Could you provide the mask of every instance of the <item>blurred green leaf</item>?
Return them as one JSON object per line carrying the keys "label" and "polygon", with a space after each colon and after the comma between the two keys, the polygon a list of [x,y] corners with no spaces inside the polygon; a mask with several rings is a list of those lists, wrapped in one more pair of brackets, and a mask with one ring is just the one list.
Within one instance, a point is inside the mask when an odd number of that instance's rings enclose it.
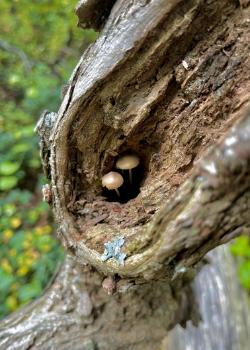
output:
{"label": "blurred green leaf", "polygon": [[20,164],[21,163],[17,162],[4,161],[0,163],[0,175],[11,175],[15,173],[20,168]]}
{"label": "blurred green leaf", "polygon": [[249,260],[241,263],[239,267],[239,272],[240,280],[242,284],[245,288],[250,289],[250,260]]}
{"label": "blurred green leaf", "polygon": [[14,279],[14,278],[11,274],[6,272],[0,267],[0,281],[1,281],[0,285],[0,289],[1,293],[4,293],[12,283]]}
{"label": "blurred green leaf", "polygon": [[18,298],[19,298],[21,302],[25,302],[35,297],[40,294],[42,290],[41,285],[38,280],[33,280],[32,282],[25,285],[21,287],[18,291]]}
{"label": "blurred green leaf", "polygon": [[14,176],[1,176],[0,179],[0,190],[5,191],[9,190],[14,187],[15,187],[18,181],[18,178]]}
{"label": "blurred green leaf", "polygon": [[16,249],[17,251],[22,249],[22,245],[25,239],[25,235],[23,231],[18,231],[11,239],[9,243],[10,247]]}
{"label": "blurred green leaf", "polygon": [[241,235],[243,236],[238,237],[231,246],[231,251],[235,256],[244,257],[249,257],[250,259],[250,240],[248,236],[244,235]]}
{"label": "blurred green leaf", "polygon": [[26,142],[27,143],[23,142],[19,142],[21,143],[18,143],[12,147],[12,150],[13,154],[17,155],[17,154],[26,152],[30,150],[30,145]]}

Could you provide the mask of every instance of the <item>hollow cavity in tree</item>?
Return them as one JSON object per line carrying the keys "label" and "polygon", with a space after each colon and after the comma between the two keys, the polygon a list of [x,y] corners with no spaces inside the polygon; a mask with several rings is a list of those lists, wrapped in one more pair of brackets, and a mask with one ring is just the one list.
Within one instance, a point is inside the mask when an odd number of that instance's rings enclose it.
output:
{"label": "hollow cavity in tree", "polygon": [[140,188],[143,182],[144,177],[146,170],[138,156],[130,152],[130,153],[127,152],[123,155],[119,156],[115,162],[115,170],[120,173],[123,178],[124,182],[119,189],[119,194],[109,191],[104,187],[102,194],[105,197],[107,201],[112,202],[126,203],[132,199],[137,197],[140,192]]}

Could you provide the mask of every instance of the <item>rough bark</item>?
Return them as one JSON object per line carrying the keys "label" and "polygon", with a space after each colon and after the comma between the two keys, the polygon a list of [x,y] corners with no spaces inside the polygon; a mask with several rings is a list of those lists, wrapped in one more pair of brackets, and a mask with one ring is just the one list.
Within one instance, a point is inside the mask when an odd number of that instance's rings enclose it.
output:
{"label": "rough bark", "polygon": [[[68,90],[60,108],[50,136],[49,145],[50,152],[49,163],[51,175],[53,206],[59,224],[62,241],[81,262],[89,263],[105,275],[117,275],[137,283],[163,277],[169,282],[178,270],[195,265],[207,251],[240,233],[249,226],[247,211],[249,207],[248,155],[246,150],[241,152],[241,143],[248,145],[248,119],[240,123],[236,131],[228,131],[243,115],[248,100],[249,64],[247,41],[248,25],[246,13],[232,1],[176,1],[157,0],[153,1],[116,1],[104,28],[96,42],[84,53],[72,76]],[[143,172],[139,195],[125,203],[110,202],[103,195],[101,177],[113,168],[118,155],[128,151],[136,152],[141,158]],[[127,257],[123,266],[113,259],[103,262],[104,243],[111,241],[119,236],[125,237],[123,252]],[[206,156],[206,150],[217,142]],[[183,60],[188,64],[188,71],[183,64]]]}
{"label": "rough bark", "polygon": [[[99,274],[88,267],[82,267],[76,263],[72,256],[68,256],[41,298],[5,319],[0,323],[0,350],[17,350],[32,349],[45,350],[70,349],[74,350],[139,349],[153,349],[172,350],[199,349],[247,350],[249,346],[249,332],[250,318],[246,305],[246,295],[238,283],[235,264],[227,249],[221,247],[209,254],[209,263],[198,275],[195,281],[195,289],[197,302],[202,312],[202,321],[196,329],[189,321],[186,329],[176,328],[166,336],[169,317],[174,324],[178,321],[174,316],[181,302],[184,308],[190,306],[190,298],[185,300],[185,293],[179,294],[179,301],[176,295],[174,300],[168,297],[170,287],[165,283],[158,282],[146,286],[144,290],[140,287],[135,288],[127,294],[108,295],[101,286],[102,280]],[[191,292],[190,287],[186,292]]]}
{"label": "rough bark", "polygon": [[[45,171],[52,184],[44,189],[44,198],[51,204],[59,226],[59,235],[65,247],[70,253],[51,287],[42,298],[4,321],[0,334],[3,348],[65,349],[71,344],[72,349],[103,349],[157,349],[167,330],[177,323],[185,324],[187,319],[198,320],[196,309],[189,284],[205,254],[213,248],[244,232],[249,232],[250,186],[250,113],[247,107],[249,98],[249,49],[247,45],[249,32],[248,7],[240,7],[238,1],[228,0],[215,1],[193,0],[115,1],[105,1],[103,17],[101,10],[93,14],[92,9],[99,4],[98,0],[80,1],[77,11],[80,27],[104,27],[97,41],[86,50],[75,69],[58,113],[44,113],[36,128],[41,138],[41,154]],[[117,157],[127,151],[136,153],[141,160],[137,197],[124,201],[106,193],[101,186],[101,178],[107,172],[114,169]],[[123,265],[114,258],[103,262],[104,244],[116,240],[119,236],[125,240],[120,252],[127,255]],[[110,293],[121,292],[110,296],[102,290],[101,285]],[[12,336],[16,343],[9,345]]]}
{"label": "rough bark", "polygon": [[157,282],[134,288],[128,293],[119,293],[110,296],[102,287],[102,280],[101,275],[88,267],[83,267],[76,263],[73,257],[68,255],[51,285],[41,298],[2,321],[0,329],[0,349],[9,350],[22,349],[70,349],[138,349],[155,349],[166,335],[167,325],[176,323],[175,314],[181,303],[181,294],[174,296],[169,285],[162,282]]}

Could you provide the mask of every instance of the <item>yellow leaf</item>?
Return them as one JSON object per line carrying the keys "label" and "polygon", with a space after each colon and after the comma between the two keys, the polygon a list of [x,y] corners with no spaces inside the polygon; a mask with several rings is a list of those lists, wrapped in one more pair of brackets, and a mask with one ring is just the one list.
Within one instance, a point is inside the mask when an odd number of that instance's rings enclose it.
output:
{"label": "yellow leaf", "polygon": [[47,252],[51,250],[51,246],[49,244],[45,244],[41,247],[41,251],[46,253]]}
{"label": "yellow leaf", "polygon": [[6,300],[6,304],[9,310],[14,311],[17,307],[18,306],[17,299],[16,297],[11,295],[12,296],[7,297]]}
{"label": "yellow leaf", "polygon": [[23,247],[23,248],[27,249],[31,247],[31,243],[28,241],[24,241],[22,245]]}
{"label": "yellow leaf", "polygon": [[14,234],[14,232],[12,230],[8,229],[6,230],[4,230],[3,233],[3,238],[4,242],[8,242],[10,238],[12,238]]}
{"label": "yellow leaf", "polygon": [[48,234],[52,232],[52,227],[49,225],[45,225],[44,228],[44,233]]}
{"label": "yellow leaf", "polygon": [[16,274],[19,276],[21,276],[21,277],[26,275],[29,271],[29,268],[27,266],[23,266],[18,269]]}
{"label": "yellow leaf", "polygon": [[21,224],[21,220],[19,218],[15,217],[10,220],[11,227],[16,228],[18,228]]}
{"label": "yellow leaf", "polygon": [[25,260],[25,264],[28,268],[29,267],[33,264],[33,259],[29,257],[28,256]]}
{"label": "yellow leaf", "polygon": [[11,266],[7,259],[3,259],[1,262],[1,265],[0,265],[5,272],[10,273],[14,270],[12,268]]}
{"label": "yellow leaf", "polygon": [[39,235],[41,235],[45,232],[44,231],[43,227],[39,226],[35,228],[35,233]]}
{"label": "yellow leaf", "polygon": [[31,249],[26,252],[26,256],[33,259],[33,261],[38,259],[40,255],[39,252],[36,251],[32,249]]}

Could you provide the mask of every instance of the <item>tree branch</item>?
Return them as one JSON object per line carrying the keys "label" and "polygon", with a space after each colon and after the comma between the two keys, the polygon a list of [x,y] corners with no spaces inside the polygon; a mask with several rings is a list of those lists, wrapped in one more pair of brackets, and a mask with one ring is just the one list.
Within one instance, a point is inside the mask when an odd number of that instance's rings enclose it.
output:
{"label": "tree branch", "polygon": [[27,72],[31,70],[34,64],[23,51],[15,46],[10,44],[7,42],[3,40],[0,40],[0,49],[1,49],[8,52],[13,54],[19,57],[23,64],[25,69]]}
{"label": "tree branch", "polygon": [[[249,156],[246,151],[249,144],[249,134],[242,131],[249,128],[249,116],[236,126],[237,121],[243,118],[249,96],[247,86],[249,81],[248,54],[245,43],[248,35],[245,17],[249,13],[236,8],[234,2],[227,0],[218,2],[157,0],[152,2],[117,1],[99,38],[84,54],[73,74],[50,137],[50,163],[54,212],[60,225],[61,238],[64,243],[79,260],[90,264],[106,275],[116,274],[125,279],[132,279],[138,283],[158,278],[170,281],[178,276],[178,271],[191,268],[211,249],[249,228]],[[127,151],[134,152],[140,156],[144,173],[139,195],[125,203],[109,202],[103,195],[101,180],[103,175],[114,168],[118,155]],[[127,256],[124,267],[113,259],[103,262],[104,243],[111,242],[119,236],[124,237],[125,243],[121,252]],[[230,27],[233,21],[237,29]],[[232,137],[236,144],[230,144]],[[200,33],[200,25],[205,29]]]}

